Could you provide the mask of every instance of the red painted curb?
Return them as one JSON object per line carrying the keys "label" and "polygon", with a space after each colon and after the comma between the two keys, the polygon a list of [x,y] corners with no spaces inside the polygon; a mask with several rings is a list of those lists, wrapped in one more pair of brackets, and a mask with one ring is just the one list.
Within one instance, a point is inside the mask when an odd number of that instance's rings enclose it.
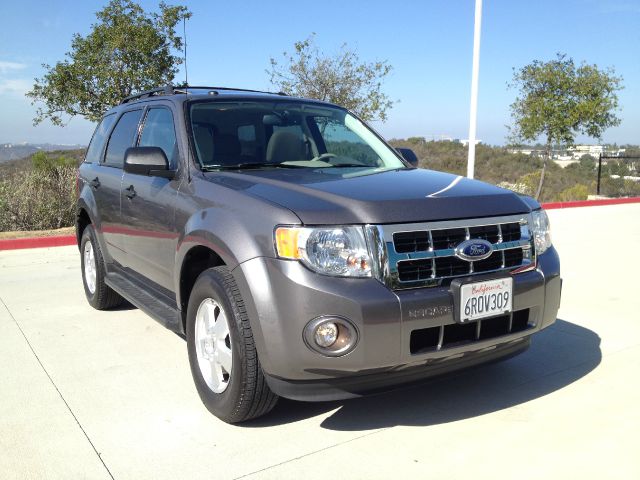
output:
{"label": "red painted curb", "polygon": [[72,235],[66,235],[64,236],[38,237],[10,239],[4,239],[0,240],[0,250],[10,250],[20,249],[41,248],[74,245],[76,244],[76,237]]}
{"label": "red painted curb", "polygon": [[581,201],[557,202],[543,203],[542,207],[547,210],[554,209],[568,208],[612,205],[621,204],[640,203],[640,197],[629,197],[627,198],[601,199]]}

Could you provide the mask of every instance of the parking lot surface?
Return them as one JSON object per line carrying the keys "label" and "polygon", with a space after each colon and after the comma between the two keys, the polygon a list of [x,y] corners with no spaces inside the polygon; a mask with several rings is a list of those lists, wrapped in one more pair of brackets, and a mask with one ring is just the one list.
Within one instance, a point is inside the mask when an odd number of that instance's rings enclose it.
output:
{"label": "parking lot surface", "polygon": [[260,479],[520,478],[640,478],[637,435],[640,430],[640,312],[639,272],[640,268],[640,204],[550,210],[553,240],[561,256],[564,285],[562,303],[557,324],[535,336],[530,351],[510,360],[373,397],[341,402],[313,404],[281,400],[271,415],[241,426],[228,426],[209,414],[200,402],[191,379],[184,341],[132,306],[105,312],[94,311],[85,301],[76,246],[0,252],[0,480],[17,479]]}

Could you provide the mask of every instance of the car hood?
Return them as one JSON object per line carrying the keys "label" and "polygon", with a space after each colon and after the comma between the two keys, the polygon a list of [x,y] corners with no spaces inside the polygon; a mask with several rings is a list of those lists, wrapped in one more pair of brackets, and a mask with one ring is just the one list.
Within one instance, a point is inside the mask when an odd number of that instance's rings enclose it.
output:
{"label": "car hood", "polygon": [[209,172],[204,175],[209,181],[238,190],[242,190],[251,195],[280,205],[294,212],[304,224],[367,224],[404,223],[492,216],[526,213],[532,210],[530,202],[510,191],[482,182],[446,173],[421,169],[400,169],[363,175],[356,169],[347,168],[333,169],[268,169],[237,172]]}

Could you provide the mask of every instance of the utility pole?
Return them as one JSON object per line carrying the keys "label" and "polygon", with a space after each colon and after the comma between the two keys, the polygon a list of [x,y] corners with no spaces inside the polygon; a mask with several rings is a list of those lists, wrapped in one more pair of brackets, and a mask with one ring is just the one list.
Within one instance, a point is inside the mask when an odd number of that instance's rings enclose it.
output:
{"label": "utility pole", "polygon": [[468,156],[467,175],[468,178],[474,178],[477,117],[478,78],[479,76],[479,64],[480,42],[482,7],[482,0],[476,0],[475,5],[474,37],[473,54],[471,93],[470,112]]}

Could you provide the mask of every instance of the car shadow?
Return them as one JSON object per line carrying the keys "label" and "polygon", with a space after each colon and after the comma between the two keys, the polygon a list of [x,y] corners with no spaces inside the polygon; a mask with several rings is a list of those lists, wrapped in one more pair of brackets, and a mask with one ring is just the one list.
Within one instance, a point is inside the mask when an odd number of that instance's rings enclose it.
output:
{"label": "car shadow", "polygon": [[424,426],[441,424],[478,416],[515,406],[546,395],[563,388],[580,379],[596,368],[601,361],[600,338],[595,332],[570,322],[558,319],[555,324],[534,336],[530,350],[514,358],[431,380],[419,384],[382,394],[345,401],[314,403],[298,402],[282,399],[273,411],[267,416],[242,424],[247,427],[259,427],[288,424],[336,410],[320,423],[323,428],[344,431],[365,431],[399,425]]}
{"label": "car shadow", "polygon": [[138,308],[125,299],[123,299],[121,303],[117,306],[110,309],[110,311],[123,311],[134,310]]}

